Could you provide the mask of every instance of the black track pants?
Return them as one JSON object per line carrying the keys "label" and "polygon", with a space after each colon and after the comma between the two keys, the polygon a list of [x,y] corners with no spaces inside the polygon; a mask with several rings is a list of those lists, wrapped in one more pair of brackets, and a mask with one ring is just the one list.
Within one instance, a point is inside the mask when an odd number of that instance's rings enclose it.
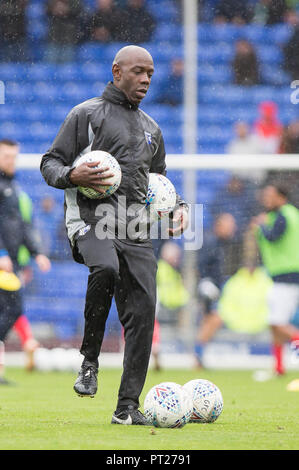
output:
{"label": "black track pants", "polygon": [[90,231],[76,240],[76,250],[90,270],[86,295],[84,335],[80,351],[89,361],[97,361],[99,356],[105,329],[105,325],[114,294],[118,312],[119,318],[124,330],[125,345],[122,377],[119,392],[117,407],[132,404],[137,407],[139,406],[139,397],[143,388],[148,368],[151,351],[156,302],[156,259],[152,247],[148,245],[130,243],[119,240],[104,239],[100,241],[95,235],[93,226]]}

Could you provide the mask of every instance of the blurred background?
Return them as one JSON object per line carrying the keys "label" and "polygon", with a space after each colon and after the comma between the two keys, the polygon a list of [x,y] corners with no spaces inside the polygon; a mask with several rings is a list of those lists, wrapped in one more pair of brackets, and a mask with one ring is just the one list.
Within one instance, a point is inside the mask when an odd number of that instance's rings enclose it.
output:
{"label": "blurred background", "polygon": [[[167,152],[172,158],[168,175],[187,202],[203,205],[204,244],[200,250],[184,251],[184,239],[172,243],[154,242],[159,262],[157,324],[158,336],[153,349],[154,366],[158,368],[172,361],[194,367],[199,366],[193,353],[197,334],[205,319],[207,303],[218,299],[214,280],[219,275],[222,282],[231,281],[221,293],[220,319],[206,338],[205,359],[207,366],[221,365],[253,367],[270,363],[270,347],[266,316],[265,297],[270,282],[260,265],[259,254],[248,229],[251,218],[261,211],[259,196],[261,185],[274,176],[288,182],[295,206],[299,203],[297,172],[294,168],[276,169],[270,166],[247,169],[249,155],[264,156],[299,154],[299,109],[296,105],[296,80],[299,76],[299,1],[295,0],[92,0],[0,0],[0,80],[4,83],[5,102],[0,105],[0,137],[19,141],[21,154],[17,176],[18,185],[31,197],[33,222],[44,243],[45,251],[52,261],[52,268],[48,274],[41,274],[30,260],[26,268],[25,312],[43,352],[61,348],[66,351],[80,346],[83,322],[83,307],[88,272],[85,267],[73,262],[65,233],[63,218],[63,192],[47,186],[38,171],[39,156],[47,150],[70,109],[80,102],[100,94],[111,77],[111,63],[118,49],[127,44],[137,44],[147,48],[154,58],[155,71],[150,90],[141,108],[157,121],[163,132]],[[108,321],[102,352],[118,354],[122,352],[122,335],[114,303]],[[234,171],[225,164],[209,168],[206,159],[230,155],[240,160]],[[21,352],[21,344],[13,330],[6,343],[7,352]],[[198,163],[186,172],[183,167],[190,153],[197,155]],[[200,281],[207,278],[212,283],[199,286]],[[206,259],[218,252],[217,260]],[[206,165],[201,169],[201,154]],[[63,363],[62,349],[58,360]]]}

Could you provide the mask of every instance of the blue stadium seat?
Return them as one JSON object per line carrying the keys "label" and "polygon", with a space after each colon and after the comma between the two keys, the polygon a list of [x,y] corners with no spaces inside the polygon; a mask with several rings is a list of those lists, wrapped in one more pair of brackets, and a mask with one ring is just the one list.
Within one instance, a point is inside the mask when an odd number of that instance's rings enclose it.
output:
{"label": "blue stadium seat", "polygon": [[165,104],[159,104],[153,103],[151,104],[142,105],[141,108],[154,119],[157,123],[161,125],[165,123],[173,124],[178,125],[183,122],[183,112],[182,107],[175,107]]}
{"label": "blue stadium seat", "polygon": [[34,20],[44,17],[45,13],[45,6],[42,2],[32,1],[28,3],[28,4],[26,12],[27,17],[31,19],[36,19]]}
{"label": "blue stadium seat", "polygon": [[164,23],[162,27],[157,27],[152,38],[152,42],[160,43],[161,42],[170,42],[174,43],[178,42],[179,43],[183,41],[183,29],[182,25],[175,24],[171,22],[169,23]]}
{"label": "blue stadium seat", "polygon": [[201,64],[198,69],[197,78],[198,76],[198,82],[200,85],[207,84],[221,83],[222,84],[227,83],[231,83],[232,77],[232,71],[230,65],[212,65],[208,64]]}
{"label": "blue stadium seat", "polygon": [[262,43],[263,44],[268,36],[267,32],[267,28],[263,25],[255,24],[248,24],[250,25],[245,25],[241,28],[242,34],[242,38],[246,39],[250,42],[255,46],[258,44]]}
{"label": "blue stadium seat", "polygon": [[0,63],[0,79],[5,82],[10,81],[22,80],[26,80],[30,75],[29,72],[28,67],[26,64],[16,63],[6,63],[2,62],[4,63]]}
{"label": "blue stadium seat", "polygon": [[100,62],[104,57],[104,52],[105,46],[97,43],[84,43],[83,45],[79,46],[77,53],[77,57],[79,61],[96,61]]}
{"label": "blue stadium seat", "polygon": [[169,1],[171,0],[165,0],[167,1],[160,2],[156,4],[154,3],[156,2],[150,2],[152,1],[147,2],[147,8],[156,19],[157,21],[169,24],[170,23],[174,23],[179,21],[179,12],[175,2]]}
{"label": "blue stadium seat", "polygon": [[233,58],[234,50],[232,43],[222,42],[220,43],[216,43],[203,45],[199,45],[197,51],[197,55],[199,64],[203,63],[218,64],[226,64],[230,62]]}
{"label": "blue stadium seat", "polygon": [[222,105],[224,104],[232,106],[246,104],[251,102],[250,93],[248,87],[237,86],[233,85],[224,85],[226,86],[218,85],[211,86],[205,86],[199,87],[198,92],[198,97],[199,103],[212,104],[217,105]]}
{"label": "blue stadium seat", "polygon": [[198,127],[197,135],[198,143],[204,144],[215,143],[224,145],[231,139],[233,135],[230,127],[226,127],[213,125],[214,126],[202,126]]}
{"label": "blue stadium seat", "polygon": [[217,25],[201,23],[198,26],[198,38],[199,44],[207,42],[208,43],[232,43],[239,38],[242,37],[242,29],[237,26],[231,24]]}
{"label": "blue stadium seat", "polygon": [[81,76],[81,80],[98,82],[100,81],[105,83],[112,79],[111,64],[98,62],[99,63],[91,63],[81,64],[79,67],[79,76]]}
{"label": "blue stadium seat", "polygon": [[278,46],[280,46],[287,42],[290,38],[293,33],[293,28],[290,24],[286,23],[280,23],[270,26],[266,27],[265,30],[264,41],[268,42],[271,44],[275,44]]}
{"label": "blue stadium seat", "polygon": [[282,62],[283,56],[282,51],[277,46],[273,45],[257,44],[259,45],[256,45],[257,54],[259,58],[262,63],[273,64],[279,64]]}
{"label": "blue stadium seat", "polygon": [[291,80],[290,75],[281,68],[281,66],[275,67],[274,68],[274,64],[268,65],[270,64],[264,64],[261,68],[261,72],[262,80],[265,84],[273,86],[285,86],[289,84],[290,84]]}

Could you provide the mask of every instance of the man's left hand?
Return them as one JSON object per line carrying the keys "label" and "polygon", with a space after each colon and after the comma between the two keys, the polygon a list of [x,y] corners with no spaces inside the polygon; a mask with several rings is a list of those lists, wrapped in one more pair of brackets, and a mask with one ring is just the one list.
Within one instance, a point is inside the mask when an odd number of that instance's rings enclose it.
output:
{"label": "man's left hand", "polygon": [[180,207],[176,209],[173,215],[173,220],[172,218],[173,226],[175,228],[169,228],[168,231],[170,235],[170,236],[174,236],[182,234],[185,231],[189,224],[189,217],[187,209],[183,206],[180,206]]}

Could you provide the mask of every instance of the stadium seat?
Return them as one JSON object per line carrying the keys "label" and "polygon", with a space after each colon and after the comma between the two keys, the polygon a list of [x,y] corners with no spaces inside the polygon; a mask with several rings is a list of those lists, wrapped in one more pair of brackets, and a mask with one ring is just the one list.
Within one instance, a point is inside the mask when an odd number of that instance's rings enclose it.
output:
{"label": "stadium seat", "polygon": [[277,45],[271,45],[260,44],[256,45],[257,54],[259,58],[262,63],[273,64],[279,64],[282,62],[283,56],[282,52],[279,47],[275,46]]}
{"label": "stadium seat", "polygon": [[270,65],[265,63],[261,69],[261,74],[262,80],[266,85],[277,86],[287,86],[291,81],[290,75],[281,68],[281,66],[275,67],[273,67],[273,64]]}
{"label": "stadium seat", "polygon": [[157,42],[155,43],[164,42],[170,42],[174,43],[178,42],[179,43],[183,41],[183,29],[182,25],[178,25],[171,22],[169,23],[164,23],[162,27],[157,28],[153,35],[152,42]]}
{"label": "stadium seat", "polygon": [[232,60],[234,51],[231,43],[224,42],[219,43],[215,43],[203,45],[199,45],[197,49],[197,55],[199,64],[203,63],[218,64],[226,64]]}
{"label": "stadium seat", "polygon": [[167,1],[160,2],[155,4],[155,2],[147,2],[147,8],[156,19],[159,22],[171,23],[175,23],[179,21],[179,14],[178,9],[175,3],[169,0],[165,0]]}
{"label": "stadium seat", "polygon": [[287,42],[290,38],[293,32],[293,29],[291,25],[287,23],[279,23],[281,24],[276,24],[272,26],[268,26],[265,30],[264,40],[265,40],[271,44],[275,44],[278,46],[280,46]]}
{"label": "stadium seat", "polygon": [[208,64],[201,64],[198,70],[198,75],[197,73],[198,81],[199,85],[219,83],[223,84],[226,83],[231,83],[232,79],[232,71],[230,65],[212,65]]}
{"label": "stadium seat", "polygon": [[237,26],[231,24],[217,25],[210,24],[200,23],[197,30],[198,32],[198,38],[199,44],[204,43],[231,43],[238,39],[238,38],[242,36],[242,29]]}

